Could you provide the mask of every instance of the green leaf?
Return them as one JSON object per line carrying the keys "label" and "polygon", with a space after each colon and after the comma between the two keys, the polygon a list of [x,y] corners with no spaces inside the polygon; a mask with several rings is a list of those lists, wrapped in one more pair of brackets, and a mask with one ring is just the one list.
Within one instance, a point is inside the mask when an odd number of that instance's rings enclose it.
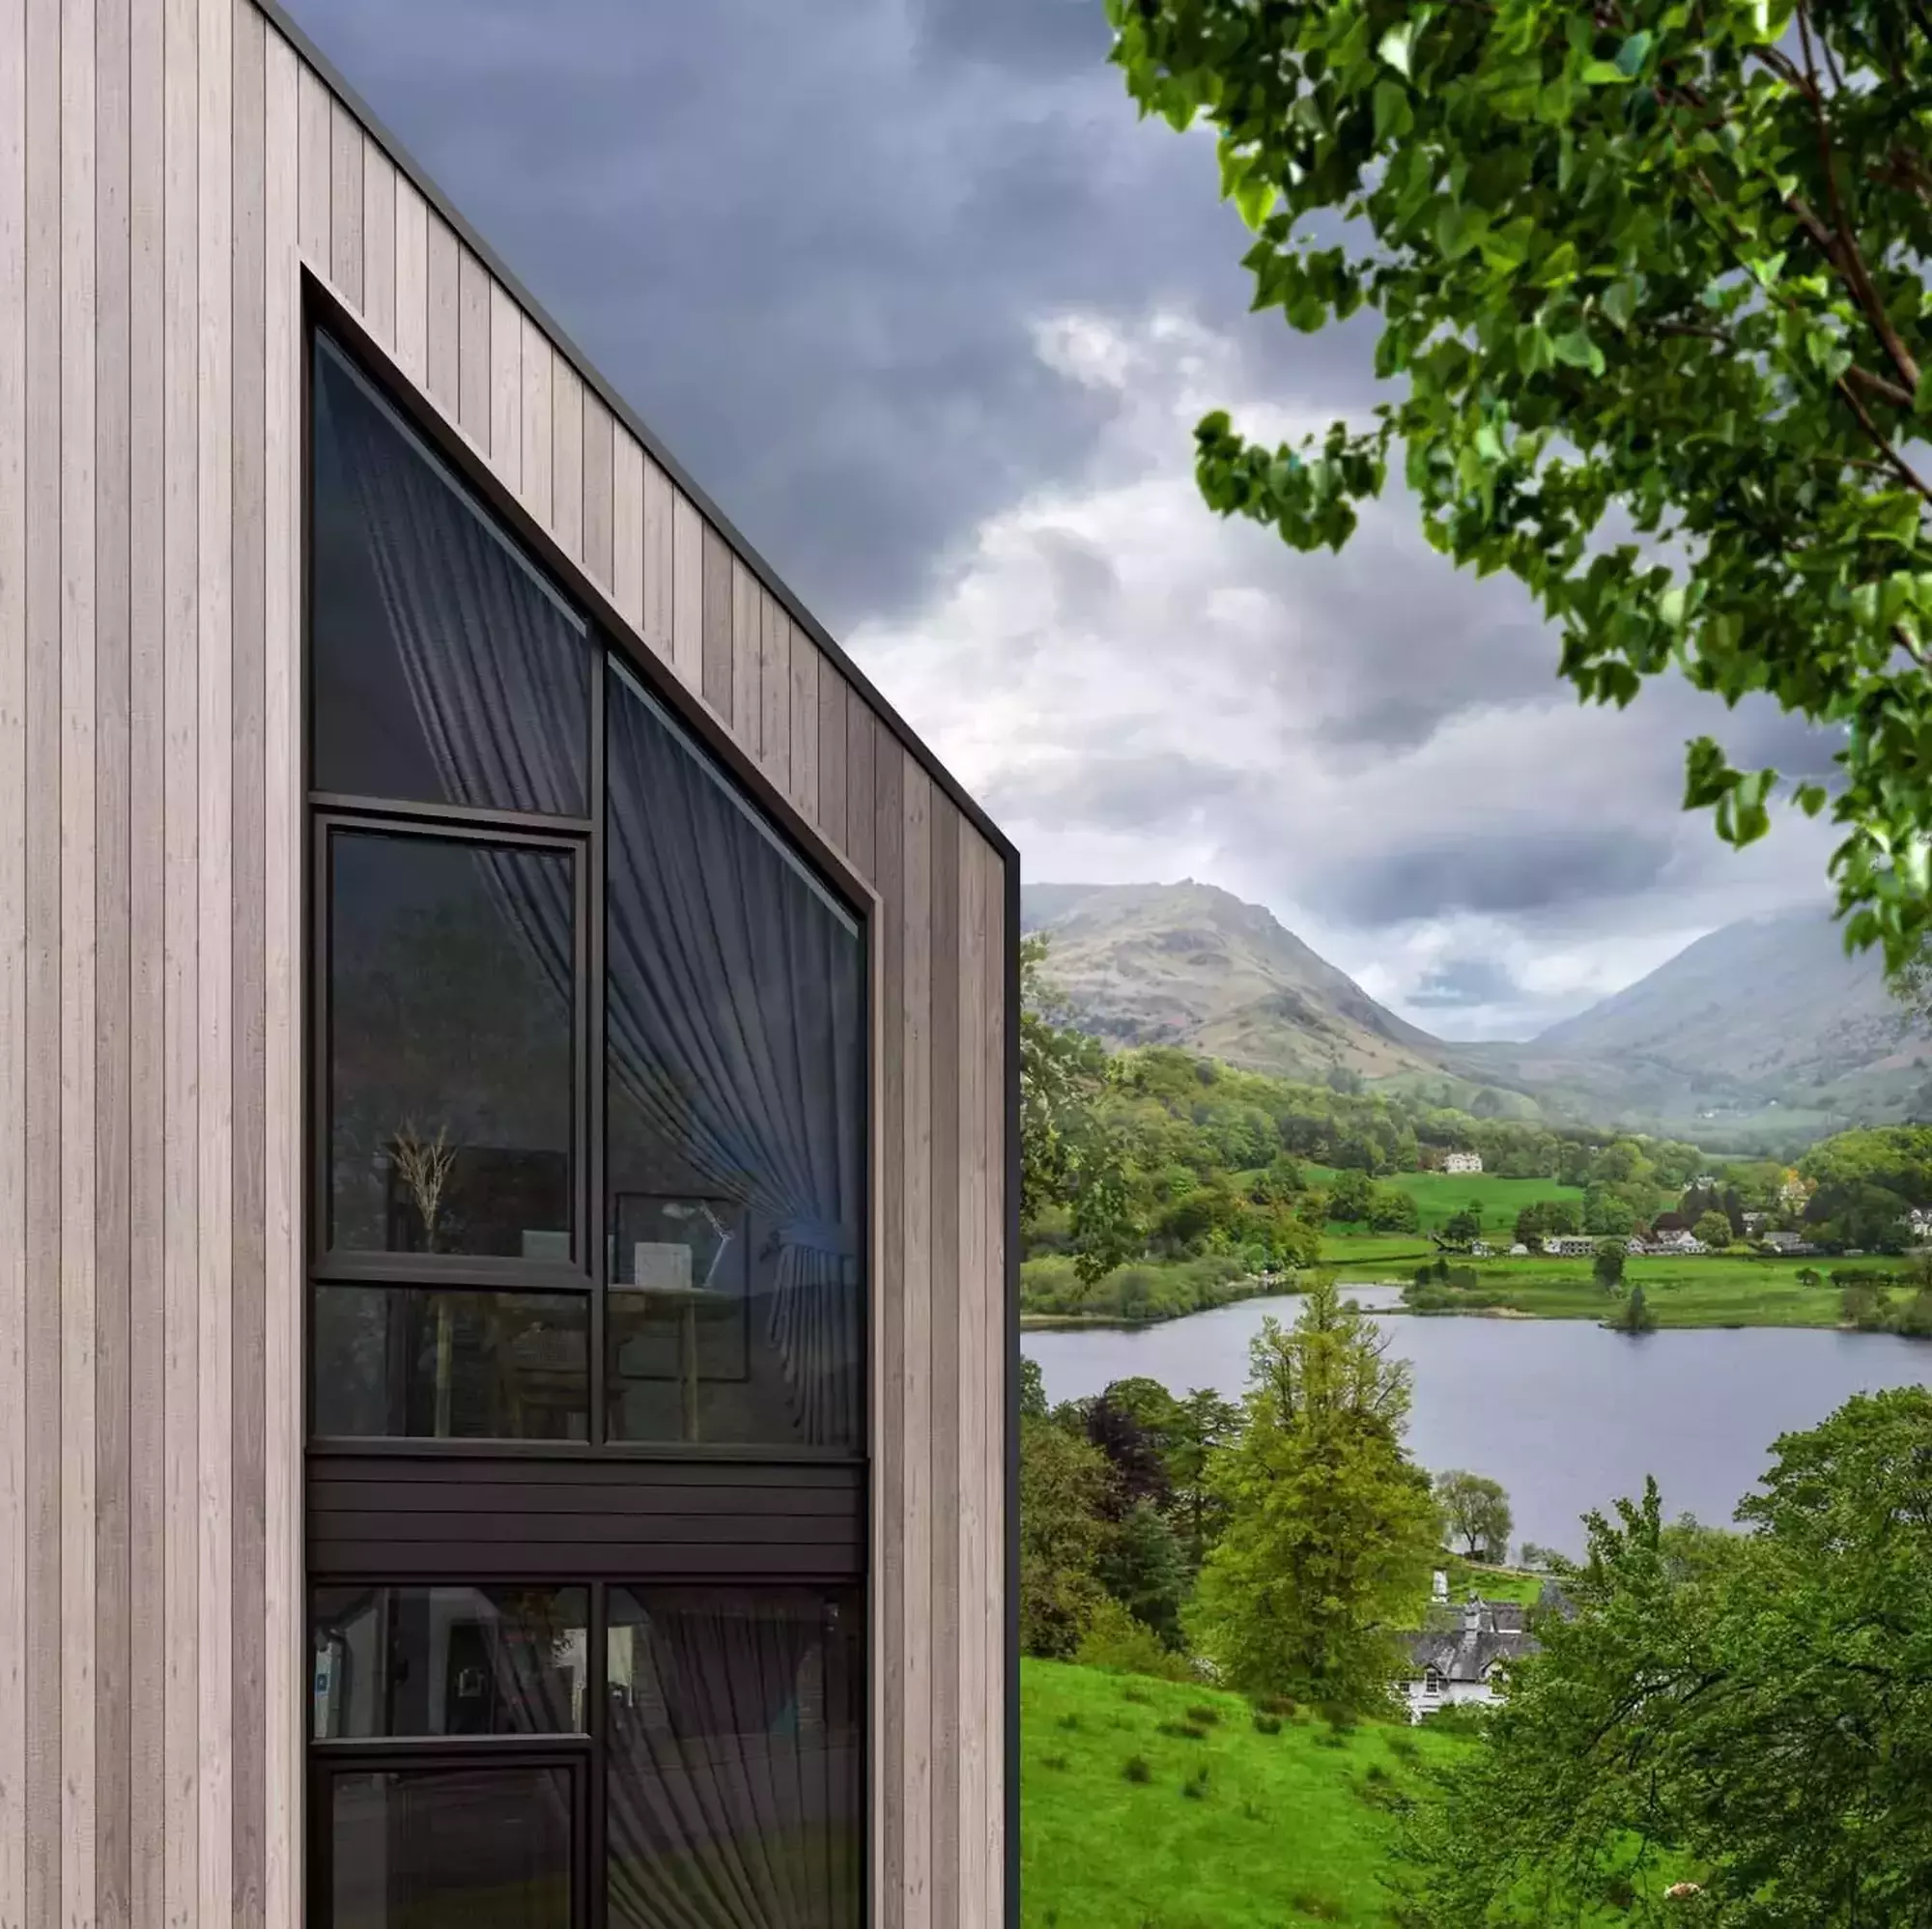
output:
{"label": "green leaf", "polygon": [[1921,416],[1932,416],[1932,362],[1921,372],[1915,396],[1914,412]]}
{"label": "green leaf", "polygon": [[1415,21],[1407,20],[1390,28],[1378,43],[1378,53],[1382,60],[1406,77],[1411,73],[1411,49],[1416,27]]}
{"label": "green leaf", "polygon": [[1601,374],[1605,366],[1603,355],[1585,328],[1577,327],[1552,338],[1551,347],[1556,360],[1561,363],[1585,369],[1594,374]]}
{"label": "green leaf", "polygon": [[1652,35],[1645,30],[1631,35],[1621,46],[1615,60],[1615,70],[1623,78],[1634,79],[1640,71],[1652,43]]}
{"label": "green leaf", "polygon": [[1627,85],[1630,77],[1615,65],[1599,60],[1593,60],[1585,65],[1579,77],[1586,86]]}
{"label": "green leaf", "polygon": [[1607,318],[1620,328],[1628,328],[1637,299],[1637,286],[1634,277],[1625,276],[1610,285],[1601,297],[1599,305]]}
{"label": "green leaf", "polygon": [[1409,100],[1407,88],[1400,81],[1385,77],[1378,82],[1373,94],[1373,103],[1376,143],[1380,147],[1406,134],[1413,126],[1413,113]]}
{"label": "green leaf", "polygon": [[1435,235],[1437,245],[1447,259],[1456,260],[1471,251],[1478,243],[1486,223],[1480,211],[1454,200],[1444,200],[1437,213]]}

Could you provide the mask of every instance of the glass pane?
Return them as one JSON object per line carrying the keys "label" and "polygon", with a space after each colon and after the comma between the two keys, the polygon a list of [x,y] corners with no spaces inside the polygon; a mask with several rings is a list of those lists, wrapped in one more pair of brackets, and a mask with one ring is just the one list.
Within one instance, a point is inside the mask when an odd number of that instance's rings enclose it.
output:
{"label": "glass pane", "polygon": [[332,1773],[329,1779],[331,1892],[330,1929],[572,1929],[572,1773],[564,1767],[519,1766]]}
{"label": "glass pane", "polygon": [[321,788],[362,795],[569,814],[584,813],[591,653],[583,625],[505,536],[497,523],[330,345],[318,338],[313,380],[313,558],[311,637],[314,782]]}
{"label": "glass pane", "polygon": [[855,1447],[862,1441],[864,1150],[866,1136],[865,948],[862,930],[650,698],[613,672],[610,700],[608,948],[608,1229],[611,1251],[608,1414],[613,1439]]}
{"label": "glass pane", "polygon": [[569,853],[339,830],[329,837],[329,1202],[332,1249],[570,1260],[572,1239],[574,882]]}
{"label": "glass pane", "polygon": [[[664,1923],[718,1919],[775,1929],[857,1929],[862,1920],[864,1642],[857,1594],[847,1589],[611,1589],[608,1650],[607,1889],[611,1929],[657,1929]],[[720,1897],[732,1898],[728,1910],[713,1917]]]}
{"label": "glass pane", "polygon": [[587,1295],[573,1293],[528,1294],[375,1286],[322,1285],[313,1289],[314,1432],[325,1438],[368,1436],[522,1439],[584,1439],[588,1433],[589,1347]]}
{"label": "glass pane", "polygon": [[587,1595],[582,1588],[319,1586],[312,1597],[312,1734],[317,1740],[584,1732],[588,1644]]}

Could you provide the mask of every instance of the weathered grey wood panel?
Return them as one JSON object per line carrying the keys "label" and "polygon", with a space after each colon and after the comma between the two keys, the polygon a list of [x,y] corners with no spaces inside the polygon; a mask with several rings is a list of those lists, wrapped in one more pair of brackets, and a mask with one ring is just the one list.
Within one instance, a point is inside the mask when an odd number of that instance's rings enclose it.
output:
{"label": "weathered grey wood panel", "polygon": [[254,0],[21,0],[0,10],[0,1923],[296,1926],[302,1893],[301,1329],[300,270],[320,274],[611,603],[639,648],[703,701],[876,898],[877,1152],[873,1497],[880,1921],[952,1929],[999,1921],[1004,1880],[1005,864],[798,618]]}

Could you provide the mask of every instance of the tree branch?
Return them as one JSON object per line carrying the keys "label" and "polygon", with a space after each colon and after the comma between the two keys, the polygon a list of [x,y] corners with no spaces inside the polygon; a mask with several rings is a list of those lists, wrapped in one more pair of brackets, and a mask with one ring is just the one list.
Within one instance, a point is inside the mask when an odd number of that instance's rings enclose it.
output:
{"label": "tree branch", "polygon": [[1851,407],[1861,425],[1887,466],[1901,481],[1932,504],[1932,486],[1918,474],[1892,445],[1890,440],[1876,424],[1850,382],[1842,376],[1834,385]]}
{"label": "tree branch", "polygon": [[1835,248],[1828,239],[1825,244],[1908,389],[1915,396],[1919,381],[1919,368],[1893,326],[1872,282],[1840,193],[1825,102],[1818,83],[1807,5],[1799,4],[1797,14],[1819,152],[1819,162],[1833,213]]}

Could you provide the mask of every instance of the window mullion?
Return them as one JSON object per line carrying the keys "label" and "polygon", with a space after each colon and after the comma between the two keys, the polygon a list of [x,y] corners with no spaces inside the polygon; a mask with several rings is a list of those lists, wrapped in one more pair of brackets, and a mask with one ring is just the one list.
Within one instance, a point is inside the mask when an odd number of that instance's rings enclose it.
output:
{"label": "window mullion", "polygon": [[608,1392],[607,1327],[610,1248],[606,1225],[606,1023],[605,993],[606,753],[605,704],[607,672],[601,660],[592,673],[589,775],[590,829],[585,858],[580,862],[578,896],[583,940],[579,950],[581,981],[577,1006],[584,1020],[584,1073],[578,1129],[584,1134],[581,1222],[585,1230],[587,1269],[591,1279],[589,1437],[594,1448],[604,1448],[608,1437],[606,1404]]}

